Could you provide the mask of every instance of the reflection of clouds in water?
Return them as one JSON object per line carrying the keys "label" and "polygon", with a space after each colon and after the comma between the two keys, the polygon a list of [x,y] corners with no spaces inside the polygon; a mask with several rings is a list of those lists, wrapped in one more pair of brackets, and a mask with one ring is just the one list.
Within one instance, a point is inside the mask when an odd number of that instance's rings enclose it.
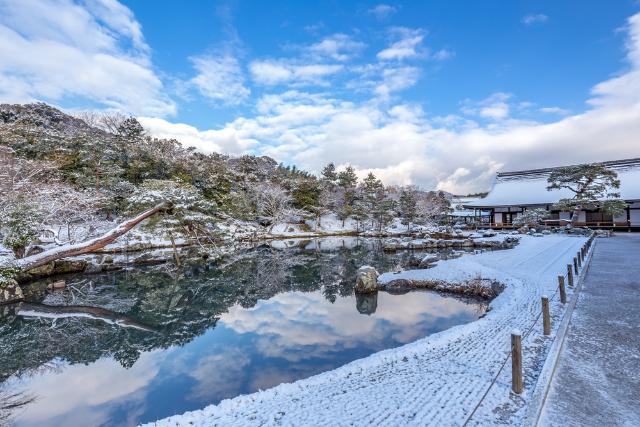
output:
{"label": "reflection of clouds in water", "polygon": [[438,320],[460,314],[461,312],[474,313],[474,307],[452,298],[446,298],[431,292],[414,292],[400,296],[379,292],[377,310],[371,315],[361,315],[356,309],[354,297],[338,298],[334,304],[328,303],[319,292],[310,293],[290,292],[278,295],[247,310],[237,306],[232,307],[221,319],[224,324],[238,333],[254,333],[259,336],[256,343],[257,349],[266,356],[275,357],[282,357],[292,361],[319,356],[335,351],[337,347],[346,348],[367,345],[375,347],[387,337],[391,336],[400,343],[405,343],[413,340],[424,334],[424,329],[412,327],[420,323],[427,321],[436,327]]}
{"label": "reflection of clouds in water", "polygon": [[185,371],[187,375],[196,380],[197,385],[193,387],[188,397],[192,400],[203,400],[210,401],[218,399],[222,396],[234,396],[240,394],[243,385],[239,378],[242,378],[246,367],[250,363],[250,359],[240,349],[229,349],[222,352],[202,358],[198,359],[196,368]]}
{"label": "reflection of clouds in water", "polygon": [[[264,390],[279,384],[292,382],[299,378],[297,374],[291,370],[285,370],[277,368],[268,368],[254,371],[253,379],[251,382],[251,388],[255,390]],[[311,367],[308,369],[313,369],[316,367]]]}
{"label": "reflection of clouds in water", "polygon": [[[111,407],[120,403],[126,398],[127,407],[143,406],[146,398],[146,387],[158,374],[160,365],[169,352],[165,351],[155,351],[143,354],[131,369],[125,369],[115,360],[108,358],[100,359],[91,365],[67,365],[58,372],[49,372],[29,378],[29,392],[37,396],[37,400],[22,413],[17,421],[26,425],[42,425],[43,421],[59,417],[59,425],[101,425],[109,422]],[[9,381],[10,386],[20,388],[20,380]],[[104,406],[97,408],[98,404]]]}

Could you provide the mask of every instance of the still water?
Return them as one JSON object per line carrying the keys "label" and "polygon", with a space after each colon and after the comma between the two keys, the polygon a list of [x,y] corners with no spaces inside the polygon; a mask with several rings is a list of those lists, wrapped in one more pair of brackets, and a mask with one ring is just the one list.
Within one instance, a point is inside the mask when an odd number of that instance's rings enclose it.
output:
{"label": "still water", "polygon": [[35,292],[28,304],[7,308],[0,322],[0,400],[18,392],[22,407],[7,414],[17,426],[72,426],[133,425],[196,409],[225,399],[314,375],[387,348],[396,347],[450,327],[475,320],[485,312],[485,303],[420,290],[395,296],[381,291],[377,296],[354,296],[353,289],[357,267],[369,263],[384,272],[408,266],[410,253],[385,254],[378,241],[351,238],[277,244],[278,248],[262,247],[215,264],[190,266],[178,273],[162,268],[147,268],[105,275],[75,277],[67,281],[74,285],[55,293]]}

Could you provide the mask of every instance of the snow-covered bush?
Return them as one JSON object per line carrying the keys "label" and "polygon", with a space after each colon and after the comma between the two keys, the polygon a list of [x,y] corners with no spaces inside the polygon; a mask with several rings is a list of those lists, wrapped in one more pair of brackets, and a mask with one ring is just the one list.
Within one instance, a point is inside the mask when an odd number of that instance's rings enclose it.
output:
{"label": "snow-covered bush", "polygon": [[519,226],[525,225],[529,226],[533,226],[540,225],[544,219],[547,219],[550,215],[548,211],[544,209],[540,208],[534,209],[528,209],[513,219],[513,224]]}
{"label": "snow-covered bush", "polygon": [[43,216],[35,207],[23,201],[21,201],[11,206],[10,210],[0,219],[0,229],[4,237],[3,244],[12,250],[17,258],[21,258],[25,256],[27,248],[30,244],[36,241],[40,233],[41,224]]}

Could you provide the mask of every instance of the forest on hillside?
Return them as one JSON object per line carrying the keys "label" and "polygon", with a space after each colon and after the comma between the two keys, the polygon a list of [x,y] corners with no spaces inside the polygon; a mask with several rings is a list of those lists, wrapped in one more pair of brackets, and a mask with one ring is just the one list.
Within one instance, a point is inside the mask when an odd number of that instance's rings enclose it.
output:
{"label": "forest on hillside", "polygon": [[360,181],[353,166],[337,168],[333,163],[327,164],[319,177],[293,166],[285,166],[268,157],[245,156],[231,157],[218,153],[207,154],[185,147],[177,140],[156,138],[149,135],[136,119],[116,113],[79,113],[73,117],[43,103],[23,105],[0,105],[0,235],[2,244],[17,258],[28,256],[42,245],[68,245],[87,239],[112,227],[116,221],[133,216],[163,201],[171,202],[172,209],[147,221],[146,230],[159,238],[171,239],[184,238],[206,245],[229,237],[229,224],[242,223],[268,234],[278,223],[303,223],[313,219],[317,227],[327,215],[342,222],[355,222],[359,230],[382,230],[397,218],[406,226],[437,221],[450,210],[450,195],[436,191],[422,191],[414,186],[385,186],[372,172]]}

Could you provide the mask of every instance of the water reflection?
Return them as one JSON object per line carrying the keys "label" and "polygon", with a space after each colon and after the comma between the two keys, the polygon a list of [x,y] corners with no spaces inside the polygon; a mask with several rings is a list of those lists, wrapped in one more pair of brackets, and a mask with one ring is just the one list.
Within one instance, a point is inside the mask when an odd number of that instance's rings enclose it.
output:
{"label": "water reflection", "polygon": [[[152,269],[85,278],[63,292],[47,295],[34,292],[32,304],[8,310],[0,324],[0,372],[6,388],[38,397],[15,419],[16,425],[131,425],[202,407],[226,398],[314,375],[385,348],[397,346],[481,316],[484,305],[426,292],[353,296],[356,267],[368,263],[384,271],[403,267],[409,254],[384,254],[376,241],[340,240],[311,245],[305,241],[291,249],[261,248],[215,265],[197,265],[178,274]],[[79,317],[87,313],[86,306],[100,306],[101,310]],[[64,306],[52,310],[33,303]],[[113,319],[144,327],[124,327]],[[38,311],[44,311],[47,316],[37,316]]]}

